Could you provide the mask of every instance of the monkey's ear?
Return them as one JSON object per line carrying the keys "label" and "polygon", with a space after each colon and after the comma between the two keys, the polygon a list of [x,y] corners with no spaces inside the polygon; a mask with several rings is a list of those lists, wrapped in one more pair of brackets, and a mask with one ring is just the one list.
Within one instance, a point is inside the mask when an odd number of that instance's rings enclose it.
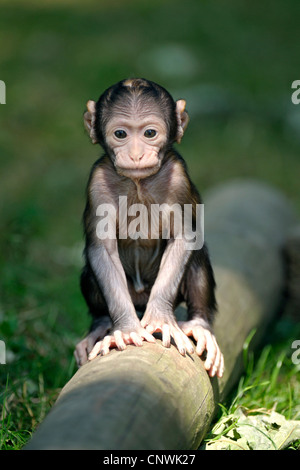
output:
{"label": "monkey's ear", "polygon": [[177,101],[176,102],[176,106],[177,124],[177,128],[176,143],[180,143],[182,138],[184,134],[184,132],[187,126],[189,121],[189,117],[187,112],[185,110],[186,105],[186,101],[182,99]]}
{"label": "monkey's ear", "polygon": [[96,105],[95,101],[89,100],[87,103],[87,110],[84,114],[84,124],[89,134],[93,144],[97,143],[98,141],[96,137],[95,128],[94,129],[95,119],[95,115],[96,109],[95,105]]}

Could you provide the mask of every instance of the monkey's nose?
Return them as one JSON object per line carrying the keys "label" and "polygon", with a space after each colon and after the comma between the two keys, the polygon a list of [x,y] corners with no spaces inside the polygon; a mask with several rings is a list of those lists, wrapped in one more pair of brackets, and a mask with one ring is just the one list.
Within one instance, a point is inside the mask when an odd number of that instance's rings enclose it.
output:
{"label": "monkey's nose", "polygon": [[132,161],[137,163],[143,159],[144,155],[145,154],[140,154],[136,155],[130,154],[130,156],[129,154],[130,158]]}

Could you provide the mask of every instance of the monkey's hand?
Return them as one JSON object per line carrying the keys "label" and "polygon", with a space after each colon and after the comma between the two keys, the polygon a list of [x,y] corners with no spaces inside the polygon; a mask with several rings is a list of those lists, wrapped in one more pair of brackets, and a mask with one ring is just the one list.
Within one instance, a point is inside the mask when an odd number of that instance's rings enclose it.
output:
{"label": "monkey's hand", "polygon": [[163,346],[169,348],[171,343],[171,337],[173,338],[179,352],[184,356],[187,352],[191,354],[194,352],[193,346],[189,339],[186,335],[180,328],[177,323],[176,319],[174,317],[173,312],[168,312],[160,313],[155,309],[149,309],[149,303],[147,309],[141,321],[142,326],[146,328],[149,333],[160,332],[162,333],[162,342]]}
{"label": "monkey's hand", "polygon": [[155,339],[152,335],[138,324],[138,326],[135,326],[127,330],[116,329],[110,332],[110,334],[105,336],[102,340],[97,342],[91,351],[88,357],[89,361],[95,358],[99,354],[103,356],[108,354],[110,350],[115,347],[120,350],[124,350],[128,344],[133,344],[137,346],[142,346],[143,340],[154,343]]}
{"label": "monkey's hand", "polygon": [[222,354],[218,345],[215,337],[209,329],[203,326],[203,321],[200,317],[199,319],[194,319],[187,321],[179,322],[179,325],[184,333],[188,336],[192,337],[196,340],[197,344],[196,348],[196,352],[200,357],[206,349],[207,354],[204,364],[205,369],[208,371],[210,377],[217,375],[220,379],[223,375],[224,369],[224,359]]}

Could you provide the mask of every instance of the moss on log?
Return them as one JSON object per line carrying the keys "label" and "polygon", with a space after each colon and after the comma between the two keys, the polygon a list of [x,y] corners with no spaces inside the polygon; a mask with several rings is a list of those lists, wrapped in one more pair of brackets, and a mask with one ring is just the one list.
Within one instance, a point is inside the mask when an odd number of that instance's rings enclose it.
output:
{"label": "moss on log", "polygon": [[[209,247],[217,282],[217,297],[219,312],[215,327],[215,332],[224,354],[226,369],[223,379],[209,379],[202,362],[195,354],[183,358],[172,344],[171,349],[164,349],[159,340],[154,344],[145,343],[139,348],[131,346],[121,352],[114,350],[106,357],[99,357],[80,368],[63,389],[56,403],[29,443],[26,449],[56,449],[157,450],[196,449],[205,435],[216,410],[218,401],[225,396],[242,372],[242,347],[251,330],[256,329],[256,344],[261,338],[280,307],[285,279],[284,265],[281,250],[290,229],[296,222],[288,201],[274,190],[255,182],[236,182],[214,189],[205,199],[205,238]],[[185,315],[185,309],[181,308],[177,312],[181,317]]]}

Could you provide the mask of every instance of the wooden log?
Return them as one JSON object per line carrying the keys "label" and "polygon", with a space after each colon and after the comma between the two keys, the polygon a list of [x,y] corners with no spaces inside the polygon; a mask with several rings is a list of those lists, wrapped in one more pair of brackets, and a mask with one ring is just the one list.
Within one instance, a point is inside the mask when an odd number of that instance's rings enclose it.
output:
{"label": "wooden log", "polygon": [[238,379],[243,369],[242,351],[245,340],[254,328],[256,332],[251,344],[253,348],[257,346],[281,307],[286,284],[286,269],[284,251],[286,241],[297,222],[296,215],[288,200],[277,190],[258,182],[241,180],[218,188],[208,193],[205,199],[205,237],[208,241],[217,282],[217,296],[219,311],[215,325],[215,331],[226,361],[226,368],[224,376],[219,382],[220,400],[223,399]]}
{"label": "wooden log", "polygon": [[[226,370],[223,378],[210,380],[204,368],[202,360],[194,354],[183,358],[172,344],[171,349],[164,349],[159,340],[154,344],[144,343],[142,347],[129,346],[126,350],[121,352],[114,350],[107,356],[98,358],[80,368],[63,389],[56,403],[29,443],[26,449],[56,449],[157,450],[196,449],[205,435],[217,408],[218,399],[223,399],[242,372],[241,352],[246,338],[253,328],[257,329],[256,337],[258,342],[273,319],[280,305],[285,276],[281,250],[289,229],[294,225],[295,218],[289,204],[282,195],[271,189],[255,182],[236,182],[213,190],[205,199],[205,238],[209,246],[217,282],[217,298],[219,309],[215,330],[225,358]],[[182,307],[177,313],[182,317],[187,313]]]}

